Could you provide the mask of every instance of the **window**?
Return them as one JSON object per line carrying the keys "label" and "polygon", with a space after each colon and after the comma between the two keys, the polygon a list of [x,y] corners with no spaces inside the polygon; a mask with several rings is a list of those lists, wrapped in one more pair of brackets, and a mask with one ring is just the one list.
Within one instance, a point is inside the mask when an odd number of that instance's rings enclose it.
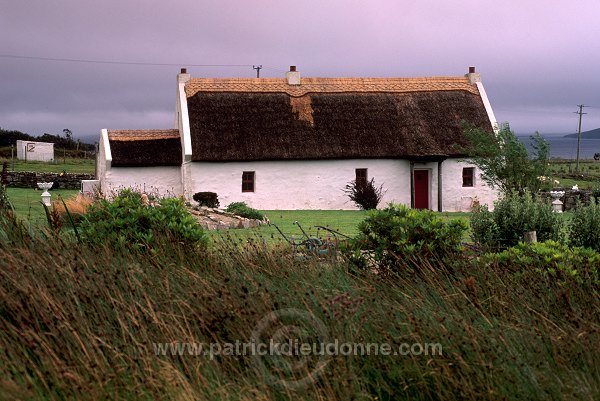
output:
{"label": "window", "polygon": [[476,170],[472,167],[464,167],[462,173],[462,186],[465,187],[473,187],[474,185],[474,170]]}
{"label": "window", "polygon": [[357,168],[355,171],[355,179],[356,183],[361,183],[366,184],[367,182],[367,169],[365,168]]}
{"label": "window", "polygon": [[253,171],[244,171],[242,174],[242,192],[254,192],[255,176],[255,172]]}

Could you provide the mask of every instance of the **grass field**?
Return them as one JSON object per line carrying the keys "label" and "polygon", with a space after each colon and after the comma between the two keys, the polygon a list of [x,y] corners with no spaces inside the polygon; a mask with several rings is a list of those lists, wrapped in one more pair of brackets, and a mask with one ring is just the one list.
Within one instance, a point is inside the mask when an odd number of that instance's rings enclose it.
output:
{"label": "grass field", "polygon": [[7,162],[9,171],[20,171],[41,172],[58,173],[62,172],[71,173],[95,173],[95,159],[69,158],[64,159],[60,158],[52,162],[44,162],[16,160],[0,160],[0,163]]}
{"label": "grass field", "polygon": [[[24,220],[33,225],[42,224],[46,223],[45,211],[41,202],[42,190],[23,188],[7,188],[8,197],[16,213],[17,217]],[[79,192],[79,190],[58,189],[56,190],[51,190],[50,193],[53,201],[58,200],[60,196],[64,199],[76,196]]]}
{"label": "grass field", "polygon": [[569,188],[577,184],[580,189],[591,189],[600,188],[600,162],[594,161],[580,161],[579,172],[577,175],[575,172],[576,166],[576,162],[572,160],[551,160],[549,171],[551,179],[556,179],[560,181],[559,187]]}

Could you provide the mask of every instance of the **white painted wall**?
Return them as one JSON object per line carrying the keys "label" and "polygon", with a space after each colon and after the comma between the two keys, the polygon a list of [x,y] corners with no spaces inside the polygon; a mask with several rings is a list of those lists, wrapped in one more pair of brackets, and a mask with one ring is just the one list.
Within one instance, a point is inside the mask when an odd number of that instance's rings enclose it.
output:
{"label": "white painted wall", "polygon": [[[491,211],[493,208],[493,202],[498,198],[498,191],[489,187],[481,178],[481,171],[475,168],[474,187],[462,187],[462,171],[463,167],[475,167],[465,161],[450,159],[443,162],[442,171],[443,201],[443,211],[470,211],[471,207],[476,200],[482,205],[487,204]],[[436,208],[433,210],[437,210],[437,198],[436,201]]]}
{"label": "white painted wall", "polygon": [[54,143],[39,142],[31,141],[17,140],[17,159],[21,160],[34,161],[42,161],[46,162],[54,160]]}
{"label": "white painted wall", "polygon": [[[374,177],[377,184],[383,184],[387,192],[384,198],[385,203],[392,201],[410,204],[410,183],[408,171],[408,162],[403,160],[375,160],[360,159],[354,160],[275,161],[214,163],[206,162],[193,162],[191,166],[192,184],[192,193],[203,191],[212,191],[218,194],[221,206],[227,206],[230,202],[244,201],[252,207],[265,210],[274,209],[355,209],[354,205],[343,192],[343,187],[350,181],[355,179],[355,168],[368,168],[369,179]],[[255,171],[255,193],[241,192],[241,179],[243,171]]]}
{"label": "white painted wall", "polygon": [[155,167],[112,167],[106,170],[102,179],[102,191],[105,196],[111,196],[116,192],[124,188],[132,188],[143,192],[155,194],[162,196],[178,196],[182,195],[183,191],[181,183],[181,176],[180,167],[176,166],[159,166]]}
{"label": "white painted wall", "polygon": [[[355,178],[355,168],[368,168],[368,179],[374,178],[377,185],[382,184],[386,192],[381,205],[392,202],[410,205],[410,166],[407,160],[354,159],[350,160],[280,161],[215,163],[203,162],[191,162],[191,193],[206,191],[217,192],[222,208],[232,202],[244,201],[252,207],[263,210],[280,209],[356,209],[354,205],[343,192],[344,185]],[[442,167],[443,199],[443,211],[468,211],[475,197],[482,203],[493,203],[495,192],[486,187],[477,173],[474,188],[462,188],[462,169],[469,164],[456,160],[445,160]],[[430,208],[437,211],[437,162],[432,163],[415,163],[414,169],[427,169],[430,173]],[[243,171],[255,171],[255,193],[241,192],[241,179]]]}

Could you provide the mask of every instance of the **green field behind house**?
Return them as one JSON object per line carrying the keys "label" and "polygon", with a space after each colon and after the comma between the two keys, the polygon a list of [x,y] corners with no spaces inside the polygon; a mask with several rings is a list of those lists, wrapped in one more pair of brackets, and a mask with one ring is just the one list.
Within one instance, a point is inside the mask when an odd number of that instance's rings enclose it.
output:
{"label": "green field behind house", "polygon": [[7,162],[9,171],[21,171],[36,172],[59,173],[63,172],[70,173],[86,173],[95,174],[95,159],[71,158],[61,159],[63,158],[50,162],[28,161],[18,160],[0,159],[0,163]]}
{"label": "green field behind house", "polygon": [[576,162],[572,160],[551,160],[549,167],[549,175],[552,180],[557,179],[560,183],[556,186],[563,188],[569,188],[576,185],[581,189],[593,189],[600,188],[600,161],[580,161],[579,166],[579,172],[576,171]]}

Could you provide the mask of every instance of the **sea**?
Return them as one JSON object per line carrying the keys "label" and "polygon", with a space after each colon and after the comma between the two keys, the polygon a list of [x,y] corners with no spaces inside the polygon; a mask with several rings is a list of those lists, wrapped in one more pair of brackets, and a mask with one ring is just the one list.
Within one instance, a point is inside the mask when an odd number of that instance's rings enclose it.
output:
{"label": "sea", "polygon": [[[575,160],[577,155],[577,138],[567,138],[560,134],[555,135],[550,134],[546,135],[542,135],[549,145],[551,158],[566,159],[570,159]],[[595,153],[600,153],[600,139],[583,139],[582,137],[580,144],[580,160],[588,159],[593,160]],[[518,139],[522,141],[530,153],[532,150],[530,143],[530,135],[517,135]]]}

